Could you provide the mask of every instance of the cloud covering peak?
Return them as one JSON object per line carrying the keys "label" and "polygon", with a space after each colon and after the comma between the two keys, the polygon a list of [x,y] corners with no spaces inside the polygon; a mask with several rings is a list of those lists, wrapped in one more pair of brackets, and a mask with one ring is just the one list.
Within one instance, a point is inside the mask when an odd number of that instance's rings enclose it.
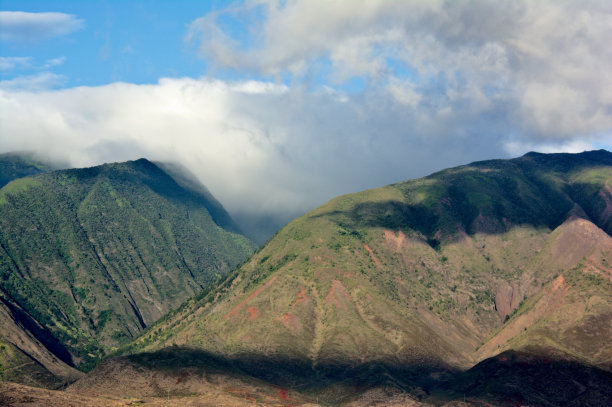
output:
{"label": "cloud covering peak", "polygon": [[[184,38],[196,45],[210,72],[202,78],[163,78],[152,84],[110,83],[106,85],[50,90],[44,84],[61,78],[33,76],[0,83],[0,145],[3,151],[30,149],[72,161],[75,166],[138,158],[178,161],[195,173],[231,212],[298,214],[338,195],[425,175],[435,170],[475,160],[521,154],[529,150],[568,151],[612,147],[612,50],[607,45],[612,35],[612,3],[599,1],[394,1],[362,0],[340,1],[298,0],[240,2],[191,20]],[[4,59],[6,67],[32,63],[27,59]]]}

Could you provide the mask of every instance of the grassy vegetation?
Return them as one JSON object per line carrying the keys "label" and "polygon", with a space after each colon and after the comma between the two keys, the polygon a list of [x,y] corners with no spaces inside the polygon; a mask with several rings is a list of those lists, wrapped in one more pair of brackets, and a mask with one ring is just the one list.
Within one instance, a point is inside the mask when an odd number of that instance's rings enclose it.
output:
{"label": "grassy vegetation", "polygon": [[[448,377],[506,349],[523,349],[538,344],[565,357],[580,360],[576,371],[590,363],[601,365],[611,350],[606,335],[612,313],[609,284],[605,276],[612,260],[610,240],[600,229],[606,207],[598,201],[611,181],[612,154],[595,153],[568,156],[529,154],[518,159],[483,162],[444,171],[428,177],[337,198],[290,223],[254,255],[211,289],[199,293],[117,352],[135,354],[145,351],[166,351],[180,345],[227,360],[247,373],[280,386],[289,383],[304,394],[315,395],[331,405],[356,393],[355,387],[373,385],[373,377],[391,380],[416,398],[436,402],[434,376]],[[570,221],[588,202],[592,202],[590,221]],[[505,377],[495,377],[491,382],[501,387]],[[529,394],[540,394],[544,385]],[[576,193],[583,187],[590,195]]]}
{"label": "grassy vegetation", "polygon": [[[589,363],[599,364],[611,350],[604,336],[612,314],[607,274],[611,261],[607,203],[612,153],[594,152],[576,155],[544,155],[532,153],[518,159],[481,162],[439,172],[430,176],[338,198],[293,221],[231,273],[217,264],[205,276],[193,273],[196,264],[211,264],[222,248],[240,247],[241,237],[231,234],[209,235],[220,226],[199,206],[193,190],[177,190],[146,163],[123,164],[109,172],[111,167],[54,173],[53,178],[36,177],[44,185],[6,196],[9,207],[46,208],[45,216],[37,215],[15,227],[10,236],[28,236],[27,243],[36,241],[36,249],[25,252],[16,242],[1,247],[5,254],[0,258],[15,277],[4,279],[6,287],[28,280],[27,287],[16,286],[10,294],[22,301],[43,292],[45,301],[34,308],[52,310],[46,315],[55,332],[65,332],[67,346],[76,346],[79,333],[102,339],[95,343],[117,349],[118,354],[155,351],[182,346],[229,361],[243,371],[276,384],[289,383],[314,395],[327,384],[330,404],[347,395],[348,388],[376,377],[391,377],[418,397],[426,398],[435,375],[447,375],[506,349],[521,349],[537,343]],[[143,319],[155,317],[149,298],[164,304],[177,298],[179,287],[190,299],[144,330],[131,304],[136,303]],[[60,205],[45,206],[32,191],[53,184],[46,194],[61,194]],[[33,274],[36,269],[55,270],[53,282]],[[39,224],[52,225],[43,237],[34,239]],[[586,215],[591,221],[570,222],[574,215]]]}
{"label": "grassy vegetation", "polygon": [[0,155],[0,188],[7,184],[13,180],[40,173],[52,171],[55,166],[41,161],[31,154],[27,153],[4,153]]}
{"label": "grassy vegetation", "polygon": [[[135,336],[155,320],[228,272],[253,251],[253,244],[247,239],[218,225],[207,209],[210,204],[207,197],[191,189],[185,189],[158,167],[145,160],[83,169],[58,171],[15,180],[0,190],[0,289],[4,296],[24,309],[37,321],[51,330],[57,339],[67,347],[76,365],[85,370],[92,368],[102,355]],[[223,208],[217,208],[217,217]]]}
{"label": "grassy vegetation", "polygon": [[[446,363],[461,365],[470,362],[457,356],[457,348],[469,352],[504,326],[504,322],[519,315],[528,303],[524,298],[542,287],[535,282],[536,277],[550,281],[557,271],[547,263],[549,234],[569,217],[577,202],[571,189],[578,183],[593,182],[592,187],[600,191],[609,180],[605,172],[612,161],[609,153],[594,157],[588,153],[571,157],[528,155],[518,159],[481,162],[440,172],[425,178],[340,197],[290,223],[215,291],[200,295],[160,322],[127,348],[126,352],[160,349],[171,344],[185,344],[224,354],[286,354],[292,357],[303,357],[315,364],[328,360],[359,361],[388,356],[411,364],[402,349],[410,348]],[[508,287],[515,286],[520,299],[508,304],[508,315],[495,310],[495,302],[502,283]],[[455,335],[453,344],[445,340],[449,335]],[[589,177],[579,175],[587,170]]]}

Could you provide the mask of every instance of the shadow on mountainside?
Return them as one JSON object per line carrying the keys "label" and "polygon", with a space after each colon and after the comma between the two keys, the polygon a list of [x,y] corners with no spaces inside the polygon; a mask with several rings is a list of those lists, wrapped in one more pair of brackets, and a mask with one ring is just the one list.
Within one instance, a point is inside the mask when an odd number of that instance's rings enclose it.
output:
{"label": "shadow on mountainside", "polygon": [[[480,363],[465,372],[454,370],[432,361],[410,366],[384,361],[353,365],[341,361],[324,363],[313,366],[309,360],[286,359],[274,356],[245,354],[231,357],[223,357],[199,350],[174,346],[160,351],[109,359],[73,385],[70,391],[108,393],[120,382],[125,382],[126,377],[112,377],[117,371],[126,372],[126,363],[150,382],[152,377],[160,380],[147,391],[160,394],[129,394],[133,396],[164,396],[168,394],[180,395],[198,393],[193,383],[215,383],[221,386],[236,385],[236,379],[247,387],[262,386],[284,394],[294,395],[304,402],[311,401],[326,405],[335,405],[358,400],[373,389],[392,388],[414,400],[439,406],[465,399],[472,405],[484,405],[511,406],[518,405],[543,406],[595,406],[612,405],[612,373],[568,359],[561,355],[539,350],[528,352],[508,351]],[[188,380],[195,380],[190,386]],[[147,392],[140,387],[139,392]]]}
{"label": "shadow on mountainside", "polygon": [[[529,153],[516,159],[483,161],[441,171],[424,178],[391,185],[398,197],[392,200],[370,200],[354,203],[346,210],[332,210],[311,217],[329,217],[346,228],[352,229],[376,227],[418,232],[433,246],[441,241],[452,240],[457,232],[494,234],[507,232],[512,227],[524,225],[553,230],[561,224],[573,213],[587,218],[608,233],[612,234],[612,193],[609,182],[612,167],[612,153],[602,150],[575,154],[549,154]],[[372,190],[370,196],[375,195],[377,190]]]}

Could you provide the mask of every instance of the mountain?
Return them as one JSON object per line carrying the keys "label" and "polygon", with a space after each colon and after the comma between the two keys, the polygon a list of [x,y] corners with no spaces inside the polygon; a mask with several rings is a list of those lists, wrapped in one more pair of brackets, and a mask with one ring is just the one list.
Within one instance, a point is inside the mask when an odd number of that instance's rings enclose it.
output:
{"label": "mountain", "polygon": [[[567,391],[558,405],[594,405],[593,400],[611,400],[612,336],[612,153],[601,150],[575,154],[551,154],[529,153],[516,159],[483,161],[438,172],[427,177],[340,197],[290,223],[215,289],[205,290],[153,325],[135,341],[123,348],[123,353],[176,351],[195,352],[205,359],[213,357],[257,379],[330,404],[360,402],[378,392],[400,393],[412,400],[440,405],[466,398],[479,405],[517,403],[530,399],[544,403],[548,392]],[[520,387],[509,375],[491,376],[491,367],[505,364],[504,358],[538,368],[533,377],[547,377],[545,369],[562,364],[569,367],[551,383]],[[94,382],[104,388],[105,372],[101,366],[73,385],[82,390]],[[149,376],[159,373],[153,355],[144,370]],[[477,384],[464,385],[466,378],[478,378]],[[168,392],[177,388],[166,382]]]}
{"label": "mountain", "polygon": [[176,172],[176,179],[157,165],[144,159],[122,163],[108,164],[95,167],[48,172],[13,180],[0,190],[0,358],[2,379],[53,386],[80,376],[74,367],[84,370],[91,368],[104,355],[132,339],[163,315],[231,270],[253,252],[254,244],[240,234],[223,208],[206,189],[193,183],[188,188]]}
{"label": "mountain", "polygon": [[64,164],[52,163],[47,160],[42,159],[31,153],[25,152],[9,152],[0,154],[0,188],[15,179],[44,172],[47,172],[58,169],[65,168]]}

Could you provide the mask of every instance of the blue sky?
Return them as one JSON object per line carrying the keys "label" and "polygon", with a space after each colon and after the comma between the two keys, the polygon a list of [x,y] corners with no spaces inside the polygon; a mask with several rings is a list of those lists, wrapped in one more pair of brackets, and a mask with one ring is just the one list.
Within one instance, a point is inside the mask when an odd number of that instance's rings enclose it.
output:
{"label": "blue sky", "polygon": [[0,151],[29,150],[80,166],[145,157],[182,163],[199,177],[232,213],[284,214],[287,219],[339,195],[422,176],[440,169],[476,160],[517,156],[531,150],[550,152],[612,148],[612,52],[608,42],[612,35],[612,3],[595,0],[537,1],[358,0],[144,1],[0,1]]}
{"label": "blue sky", "polygon": [[33,38],[21,41],[2,41],[2,57],[32,57],[31,68],[2,71],[2,79],[8,79],[21,75],[39,73],[47,61],[63,59],[63,63],[47,70],[65,76],[64,86],[98,85],[121,81],[139,84],[146,83],[156,83],[160,77],[200,76],[206,73],[206,62],[195,57],[194,45],[184,42],[187,27],[194,19],[211,11],[220,2],[190,1],[173,2],[160,0],[156,1],[17,1],[2,0],[0,4],[2,11],[49,12],[60,12],[73,16],[73,20],[82,21],[71,32],[51,38]]}

